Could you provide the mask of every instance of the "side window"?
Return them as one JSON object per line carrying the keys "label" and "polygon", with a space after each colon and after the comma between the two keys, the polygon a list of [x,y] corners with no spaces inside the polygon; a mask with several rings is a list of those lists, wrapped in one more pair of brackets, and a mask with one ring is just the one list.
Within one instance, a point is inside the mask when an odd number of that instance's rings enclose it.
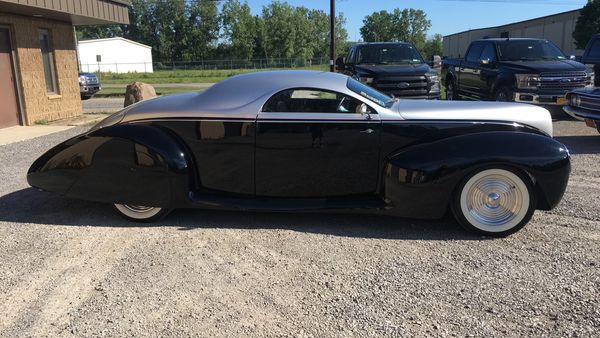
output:
{"label": "side window", "polygon": [[480,59],[480,60],[484,60],[488,59],[490,61],[496,61],[496,57],[495,48],[494,44],[490,43],[487,43],[481,54]]}
{"label": "side window", "polygon": [[466,57],[466,61],[469,62],[477,62],[480,60],[480,56],[483,48],[482,44],[478,43],[476,43],[471,46]]}
{"label": "side window", "polygon": [[590,47],[588,56],[591,57],[597,58],[600,57],[600,39],[596,39]]}
{"label": "side window", "polygon": [[[354,98],[338,93],[316,89],[303,89],[293,89],[280,92],[270,98],[263,107],[263,112],[271,112],[308,113],[361,113],[361,107],[364,103]],[[369,108],[369,112],[374,112]]]}
{"label": "side window", "polygon": [[355,55],[355,48],[351,48],[349,52],[348,57],[346,61],[346,63],[353,64],[355,63],[354,57]]}
{"label": "side window", "polygon": [[46,29],[39,29],[39,40],[45,79],[46,88],[46,92],[50,94],[54,94],[58,93],[57,81],[56,76],[55,70],[54,55],[54,51],[50,37],[50,32]]}

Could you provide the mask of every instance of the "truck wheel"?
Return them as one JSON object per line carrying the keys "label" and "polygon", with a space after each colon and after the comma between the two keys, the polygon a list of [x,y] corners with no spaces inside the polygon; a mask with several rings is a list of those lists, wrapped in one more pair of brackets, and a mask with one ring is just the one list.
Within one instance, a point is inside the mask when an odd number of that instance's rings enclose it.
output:
{"label": "truck wheel", "polygon": [[496,101],[507,102],[513,102],[514,100],[514,94],[511,90],[506,87],[503,86],[498,89],[495,94],[495,99]]}
{"label": "truck wheel", "polygon": [[445,90],[446,96],[446,100],[458,100],[458,96],[456,92],[456,88],[454,84],[454,81],[450,80],[446,83]]}

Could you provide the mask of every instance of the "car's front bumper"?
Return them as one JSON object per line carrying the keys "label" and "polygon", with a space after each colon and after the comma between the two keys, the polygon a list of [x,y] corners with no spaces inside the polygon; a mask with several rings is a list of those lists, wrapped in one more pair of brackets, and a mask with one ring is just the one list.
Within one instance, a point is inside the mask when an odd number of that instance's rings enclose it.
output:
{"label": "car's front bumper", "polygon": [[524,103],[534,104],[539,105],[548,105],[563,106],[567,104],[567,101],[565,97],[566,93],[564,94],[542,94],[530,93],[522,92],[524,93],[517,92],[515,95],[515,102]]}
{"label": "car's front bumper", "polygon": [[96,93],[101,90],[101,85],[99,84],[91,84],[89,85],[80,85],[80,91],[81,95],[92,95]]}
{"label": "car's front bumper", "polygon": [[588,127],[597,128],[600,126],[600,111],[595,111],[579,107],[575,107],[568,105],[563,107],[563,110],[569,115],[576,119],[580,120],[585,121]]}

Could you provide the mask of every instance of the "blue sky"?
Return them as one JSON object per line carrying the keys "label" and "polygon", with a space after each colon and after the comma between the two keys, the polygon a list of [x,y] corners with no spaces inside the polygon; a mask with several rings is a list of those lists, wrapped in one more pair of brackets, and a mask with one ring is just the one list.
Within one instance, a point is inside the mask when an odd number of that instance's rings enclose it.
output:
{"label": "blue sky", "polygon": [[[394,8],[412,8],[424,10],[432,24],[429,34],[439,33],[446,35],[466,30],[499,25],[562,12],[580,8],[584,6],[587,0],[386,0],[336,0],[336,12],[343,12],[346,18],[346,27],[351,41],[357,41],[360,37],[359,29],[362,25],[362,21],[365,15],[381,10],[390,10]],[[302,6],[329,11],[329,0],[288,0],[287,2],[295,6]],[[268,4],[272,0],[247,0],[254,14],[259,14],[263,5]]]}

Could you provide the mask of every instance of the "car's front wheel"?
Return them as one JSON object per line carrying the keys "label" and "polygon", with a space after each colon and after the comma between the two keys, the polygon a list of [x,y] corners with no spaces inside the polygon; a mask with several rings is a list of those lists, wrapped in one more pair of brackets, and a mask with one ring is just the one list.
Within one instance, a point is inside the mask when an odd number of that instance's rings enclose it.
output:
{"label": "car's front wheel", "polygon": [[451,78],[446,84],[445,87],[446,100],[458,100],[458,96],[456,90],[454,82]]}
{"label": "car's front wheel", "polygon": [[514,95],[514,93],[508,88],[504,86],[498,89],[495,94],[495,99],[496,101],[505,102],[511,102],[515,100]]}
{"label": "car's front wheel", "polygon": [[516,232],[527,224],[535,211],[536,203],[533,187],[530,179],[525,175],[517,171],[507,168],[488,168],[471,174],[464,179],[457,189],[452,206],[453,213],[460,224],[468,230],[489,236],[502,237]]}
{"label": "car's front wheel", "polygon": [[167,215],[171,211],[163,208],[155,207],[151,207],[141,206],[122,204],[116,204],[116,203],[112,205],[116,211],[123,217],[128,220],[136,222],[151,222],[155,220],[159,219]]}

